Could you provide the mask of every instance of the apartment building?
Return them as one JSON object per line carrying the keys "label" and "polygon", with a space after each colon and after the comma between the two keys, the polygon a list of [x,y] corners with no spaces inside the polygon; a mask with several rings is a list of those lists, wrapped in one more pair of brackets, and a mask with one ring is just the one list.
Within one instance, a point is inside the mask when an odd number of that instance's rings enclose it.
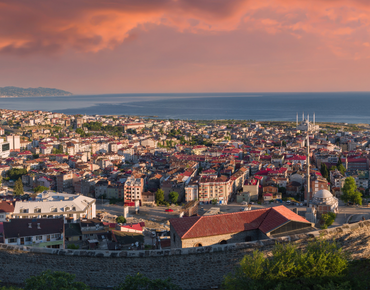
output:
{"label": "apartment building", "polygon": [[312,200],[313,196],[320,190],[328,190],[329,187],[328,182],[326,179],[321,176],[315,175],[317,174],[312,174],[310,178],[310,193],[308,197],[307,192],[307,184],[305,184],[305,200],[309,200],[308,201]]}
{"label": "apartment building", "polygon": [[128,177],[124,185],[124,197],[125,201],[130,201],[141,200],[142,198],[142,194],[144,187],[144,183],[142,178],[136,178],[132,176]]}
{"label": "apartment building", "polygon": [[5,244],[12,245],[21,245],[37,247],[58,248],[64,248],[65,239],[64,232],[64,225],[63,218],[48,219],[23,218],[25,219],[12,219],[8,222],[3,222],[3,239]]}
{"label": "apartment building", "polygon": [[13,218],[46,218],[53,219],[63,217],[65,222],[65,223],[70,222],[75,223],[85,218],[90,219],[96,217],[96,199],[84,196],[64,193],[57,193],[50,191],[45,191],[45,192],[38,194],[35,200],[24,201],[20,201],[15,204],[14,211],[11,216]]}
{"label": "apartment building", "polygon": [[224,176],[217,178],[200,178],[199,183],[199,202],[210,203],[214,200],[221,204],[227,204],[233,189],[232,186],[232,181],[228,178]]}
{"label": "apartment building", "polygon": [[0,139],[0,158],[5,158],[9,157],[10,153],[10,143],[8,142],[4,142],[4,141],[1,137]]}

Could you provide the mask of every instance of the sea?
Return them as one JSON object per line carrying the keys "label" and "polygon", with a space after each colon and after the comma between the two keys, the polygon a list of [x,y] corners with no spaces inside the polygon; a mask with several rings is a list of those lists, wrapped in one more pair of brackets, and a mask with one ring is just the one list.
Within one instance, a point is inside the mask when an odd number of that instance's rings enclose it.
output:
{"label": "sea", "polygon": [[38,110],[64,113],[71,115],[79,114],[88,115],[129,115],[149,117],[156,117],[162,119],[205,120],[246,120],[269,121],[295,121],[297,112],[301,121],[302,113],[310,115],[310,119],[315,112],[317,122],[360,123],[370,124],[370,92],[334,92],[332,93],[194,93],[172,94],[117,94],[95,95],[75,95],[71,96],[0,98],[0,108],[4,109],[25,110]]}

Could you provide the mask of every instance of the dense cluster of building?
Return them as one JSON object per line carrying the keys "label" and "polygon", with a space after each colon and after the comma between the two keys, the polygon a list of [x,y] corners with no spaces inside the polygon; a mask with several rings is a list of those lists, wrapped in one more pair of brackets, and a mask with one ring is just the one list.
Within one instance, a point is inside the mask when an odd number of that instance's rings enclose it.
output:
{"label": "dense cluster of building", "polygon": [[[0,190],[3,200],[0,204],[0,221],[4,221],[4,228],[6,233],[5,221],[19,219],[30,220],[30,229],[37,229],[38,219],[48,218],[56,221],[60,219],[76,223],[95,218],[95,199],[103,198],[123,201],[127,206],[136,203],[143,205],[155,203],[155,194],[160,188],[164,193],[164,199],[170,201],[170,192],[178,192],[178,203],[200,202],[206,204],[227,204],[232,202],[244,203],[277,201],[289,197],[312,205],[313,211],[325,212],[337,210],[337,204],[345,178],[353,175],[360,191],[368,192],[370,155],[368,149],[370,132],[327,129],[323,130],[303,117],[302,123],[294,126],[261,124],[256,122],[219,122],[203,124],[194,121],[166,120],[118,116],[69,116],[64,114],[38,111],[29,112],[9,110],[0,110],[1,121],[0,136],[0,173],[4,183]],[[24,188],[30,190],[42,185],[50,190],[22,201],[18,197],[10,196],[8,190],[16,180],[6,180],[11,169],[25,169],[27,173],[21,175]],[[329,178],[324,178],[319,170],[322,164],[326,165],[330,173]],[[333,169],[340,160],[347,172]],[[50,234],[59,237],[60,230],[57,225]],[[40,228],[50,227],[41,223]],[[307,152],[308,141],[310,145]]]}

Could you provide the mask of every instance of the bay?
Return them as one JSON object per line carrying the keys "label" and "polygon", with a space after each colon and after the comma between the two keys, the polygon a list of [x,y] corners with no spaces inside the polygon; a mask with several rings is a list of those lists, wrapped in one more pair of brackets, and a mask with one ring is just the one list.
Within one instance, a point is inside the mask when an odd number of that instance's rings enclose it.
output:
{"label": "bay", "polygon": [[295,121],[298,112],[300,121],[303,113],[312,115],[315,111],[317,122],[370,123],[370,92],[341,92],[337,93],[200,93],[178,94],[118,94],[96,95],[80,95],[56,97],[38,97],[0,98],[0,108],[4,109],[25,110],[37,110],[57,112],[68,114],[107,115],[125,115],[156,116],[160,118],[171,119],[207,120],[224,119],[246,120],[251,119],[261,121]]}

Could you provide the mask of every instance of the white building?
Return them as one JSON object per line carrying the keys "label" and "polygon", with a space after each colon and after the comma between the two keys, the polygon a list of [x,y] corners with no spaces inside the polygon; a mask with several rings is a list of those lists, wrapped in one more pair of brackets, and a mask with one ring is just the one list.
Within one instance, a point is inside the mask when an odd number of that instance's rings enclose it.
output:
{"label": "white building", "polygon": [[10,153],[10,146],[9,142],[4,142],[4,141],[1,137],[0,139],[0,158],[5,158],[9,157]]}
{"label": "white building", "polygon": [[16,245],[23,245],[36,247],[59,248],[64,248],[64,224],[62,218],[52,220],[48,219],[12,219],[8,222],[3,222],[3,238],[5,244]]}
{"label": "white building", "polygon": [[15,218],[56,218],[63,217],[65,222],[65,223],[70,222],[76,223],[82,219],[90,219],[96,217],[96,199],[81,195],[77,195],[64,193],[57,193],[50,191],[45,191],[37,196],[35,201],[20,201],[16,203],[12,217]]}
{"label": "white building", "polygon": [[297,113],[296,120],[296,126],[297,130],[303,131],[310,132],[318,131],[320,129],[318,125],[315,125],[315,114],[314,112],[313,119],[313,123],[310,123],[309,120],[309,115],[307,115],[307,119],[306,120],[303,113],[302,117],[302,121],[299,125],[298,122],[298,115]]}
{"label": "white building", "polygon": [[10,150],[19,150],[20,148],[20,136],[15,135],[11,135],[6,137],[7,138],[7,142],[9,142],[10,148]]}

